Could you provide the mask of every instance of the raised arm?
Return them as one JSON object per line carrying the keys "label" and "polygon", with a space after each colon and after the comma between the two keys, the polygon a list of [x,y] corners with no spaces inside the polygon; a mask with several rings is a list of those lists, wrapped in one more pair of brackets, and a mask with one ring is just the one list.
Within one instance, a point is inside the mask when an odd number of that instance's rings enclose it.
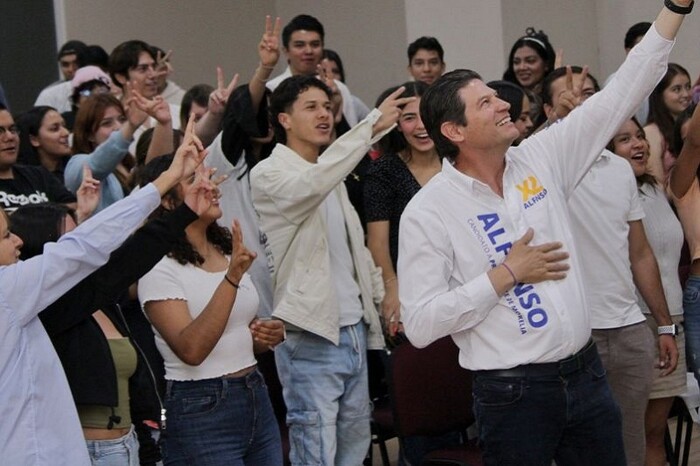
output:
{"label": "raised arm", "polygon": [[669,186],[674,197],[681,198],[685,196],[694,180],[697,176],[698,167],[700,166],[700,112],[697,105],[690,120],[686,138],[675,165],[670,175]]}
{"label": "raised arm", "polygon": [[400,114],[400,107],[413,100],[415,97],[401,98],[397,97],[405,90],[401,87],[385,99],[382,104],[365,119],[330,145],[318,159],[317,163],[309,165],[307,169],[293,172],[281,169],[257,166],[251,171],[252,200],[258,209],[270,209],[270,215],[283,215],[289,222],[300,223],[321,204],[331,190],[343,180],[359,162],[373,143],[389,131],[397,121]]}
{"label": "raised arm", "polygon": [[279,45],[280,41],[281,21],[279,17],[276,17],[273,28],[272,19],[268,14],[265,20],[265,30],[258,45],[259,64],[254,73],[248,85],[252,103],[252,107],[256,112],[266,92],[266,84],[279,59],[280,53]]}
{"label": "raised arm", "polygon": [[210,94],[207,111],[197,123],[196,128],[196,134],[202,141],[205,146],[209,146],[221,129],[221,124],[225,109],[229,98],[236,86],[238,81],[239,75],[235,74],[231,82],[226,86],[223,70],[217,66],[217,88]]}
{"label": "raised arm", "polygon": [[111,254],[108,262],[79,283],[54,303],[41,312],[40,317],[48,334],[55,334],[67,329],[84,319],[90,317],[94,311],[114,302],[128,287],[152,269],[173,247],[184,235],[184,229],[211,205],[213,188],[207,176],[187,186],[184,201],[179,207],[163,216],[150,221],[140,228]]}
{"label": "raised arm", "polygon": [[155,157],[171,153],[174,151],[173,138],[172,117],[169,104],[159,94],[152,99],[147,99],[134,90],[133,95],[133,104],[142,111],[154,119],[156,123],[148,149],[145,163],[147,163]]}

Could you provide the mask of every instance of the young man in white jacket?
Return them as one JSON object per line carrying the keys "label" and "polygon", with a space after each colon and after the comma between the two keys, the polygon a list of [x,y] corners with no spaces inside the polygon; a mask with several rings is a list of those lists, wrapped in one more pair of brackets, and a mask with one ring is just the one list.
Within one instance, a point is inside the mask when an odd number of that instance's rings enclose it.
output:
{"label": "young man in white jacket", "polygon": [[388,132],[398,119],[400,106],[412,99],[398,99],[401,89],[387,98],[382,105],[321,153],[330,142],[333,130],[330,89],[314,76],[296,76],[283,81],[272,95],[270,105],[271,119],[278,143],[269,157],[256,165],[251,172],[252,201],[260,217],[261,227],[268,237],[274,260],[274,316],[287,323],[287,341],[277,347],[276,360],[288,410],[287,421],[290,426],[292,464],[332,464],[342,466],[356,466],[362,463],[370,443],[370,411],[366,359],[366,348],[382,348],[383,340],[376,305],[384,297],[381,276],[364,244],[363,231],[357,215],[349,202],[343,181],[374,142]]}

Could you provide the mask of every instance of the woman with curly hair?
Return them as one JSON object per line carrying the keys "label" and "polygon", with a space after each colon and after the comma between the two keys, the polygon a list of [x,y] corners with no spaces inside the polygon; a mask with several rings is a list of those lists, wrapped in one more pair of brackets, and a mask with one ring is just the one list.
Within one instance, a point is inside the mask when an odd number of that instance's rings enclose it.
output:
{"label": "woman with curly hair", "polygon": [[[258,293],[247,271],[256,255],[244,246],[240,225],[234,220],[232,233],[215,223],[223,213],[216,200],[207,211],[185,229],[185,235],[162,261],[139,282],[139,299],[155,331],[156,345],[164,359],[166,383],[165,406],[168,412],[168,424],[163,436],[164,464],[201,465],[235,464],[240,465],[282,465],[282,454],[280,436],[264,380],[258,369],[254,353],[264,351],[281,342],[284,336],[282,321],[255,319],[259,304]],[[182,204],[182,185],[168,193],[154,215],[162,215]],[[169,162],[167,155],[155,159],[146,166],[144,178],[154,178]]]}

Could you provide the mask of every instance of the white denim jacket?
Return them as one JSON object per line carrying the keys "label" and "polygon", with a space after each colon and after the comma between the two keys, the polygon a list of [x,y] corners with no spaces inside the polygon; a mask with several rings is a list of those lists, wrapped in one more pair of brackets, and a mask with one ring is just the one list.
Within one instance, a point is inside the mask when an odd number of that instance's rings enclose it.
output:
{"label": "white denim jacket", "polygon": [[364,244],[364,235],[358,215],[349,201],[343,180],[359,162],[372,144],[391,129],[386,130],[372,139],[372,126],[382,114],[375,109],[366,118],[326,149],[315,164],[307,161],[283,144],[277,144],[270,157],[255,166],[251,172],[251,186],[253,203],[260,217],[261,228],[267,235],[276,267],[273,273],[274,303],[273,315],[294,326],[326,338],[337,345],[339,341],[339,321],[340,311],[331,274],[330,257],[325,221],[319,208],[329,193],[335,189],[342,208],[364,311],[364,321],[369,325],[368,348],[375,349],[383,347],[384,343],[376,305],[383,299],[384,292],[381,271],[374,263]]}

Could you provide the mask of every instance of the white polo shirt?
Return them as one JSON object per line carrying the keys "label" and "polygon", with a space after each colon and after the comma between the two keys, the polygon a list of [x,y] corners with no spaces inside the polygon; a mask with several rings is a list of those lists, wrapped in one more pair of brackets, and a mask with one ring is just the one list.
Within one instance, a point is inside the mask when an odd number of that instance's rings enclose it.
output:
{"label": "white polo shirt", "polygon": [[[553,362],[569,356],[583,347],[590,337],[590,325],[579,255],[575,247],[567,201],[576,186],[621,124],[632,115],[641,100],[648,95],[664,73],[673,42],[662,38],[652,27],[649,33],[629,55],[613,80],[604,90],[593,96],[561,122],[507,150],[503,179],[503,197],[498,196],[486,185],[458,171],[446,160],[441,171],[410,202],[402,215],[400,227],[398,273],[403,322],[407,335],[414,345],[423,346],[450,334],[460,349],[460,364],[467,369],[504,369],[522,364]],[[536,231],[531,245],[560,240],[570,255],[567,279],[515,287],[499,299],[487,275],[488,270],[502,262],[512,243],[522,236],[529,226]]]}
{"label": "white polo shirt", "polygon": [[645,216],[639,199],[636,179],[629,163],[606,149],[597,159],[569,199],[573,232],[577,248],[581,253],[581,261],[584,284],[588,290],[588,306],[592,329],[606,329],[617,328],[641,322],[645,320],[637,301],[629,254],[629,222],[640,220]]}

